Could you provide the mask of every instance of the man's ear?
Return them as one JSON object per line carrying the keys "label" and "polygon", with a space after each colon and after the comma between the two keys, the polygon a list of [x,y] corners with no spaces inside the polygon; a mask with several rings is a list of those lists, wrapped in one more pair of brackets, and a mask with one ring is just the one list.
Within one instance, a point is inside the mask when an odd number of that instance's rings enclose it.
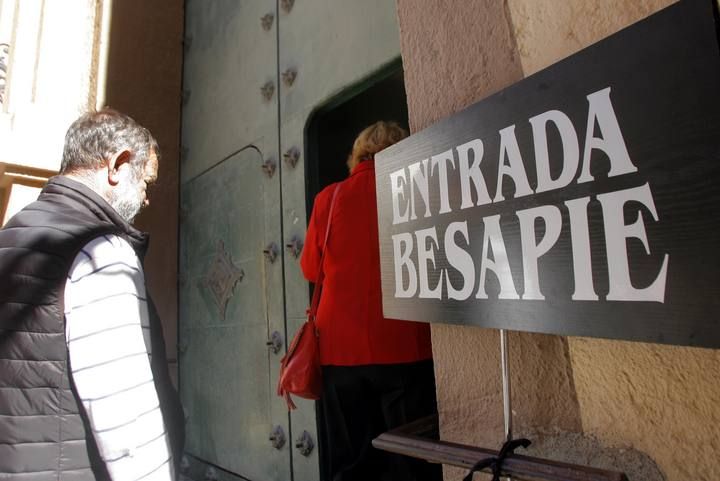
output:
{"label": "man's ear", "polygon": [[120,171],[123,166],[129,166],[132,156],[131,152],[128,150],[121,150],[109,158],[108,163],[108,183],[113,186],[117,185],[120,180]]}

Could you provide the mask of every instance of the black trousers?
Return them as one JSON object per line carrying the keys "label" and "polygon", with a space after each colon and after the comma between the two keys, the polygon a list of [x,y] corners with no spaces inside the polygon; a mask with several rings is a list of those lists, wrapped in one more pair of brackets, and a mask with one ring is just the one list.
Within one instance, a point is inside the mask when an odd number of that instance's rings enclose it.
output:
{"label": "black trousers", "polygon": [[422,417],[433,414],[437,411],[435,392],[434,370],[432,360],[412,363],[356,366],[323,366],[323,399],[319,402],[320,442],[320,459],[325,481],[442,481],[441,466],[420,460],[375,449],[371,444],[372,439],[385,431],[408,423]]}

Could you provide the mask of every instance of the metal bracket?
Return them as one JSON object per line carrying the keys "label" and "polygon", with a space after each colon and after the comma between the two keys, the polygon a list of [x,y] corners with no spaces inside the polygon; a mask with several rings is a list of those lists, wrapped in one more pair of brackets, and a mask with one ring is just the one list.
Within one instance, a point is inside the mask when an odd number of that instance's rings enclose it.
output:
{"label": "metal bracket", "polygon": [[278,450],[284,446],[286,440],[284,432],[281,426],[276,425],[271,432],[269,438],[273,447]]}
{"label": "metal bracket", "polygon": [[286,151],[283,155],[284,160],[291,168],[295,168],[299,160],[300,156],[300,150],[296,147],[292,147]]}
{"label": "metal bracket", "polygon": [[274,354],[278,354],[282,348],[283,342],[282,335],[278,331],[274,331],[271,335],[270,340],[265,343]]}
{"label": "metal bracket", "polygon": [[302,455],[308,457],[311,453],[315,445],[313,440],[311,436],[307,431],[303,431],[301,437],[296,440],[295,446],[299,451]]}
{"label": "metal bracket", "polygon": [[297,259],[299,257],[302,250],[303,244],[302,240],[296,235],[293,235],[290,241],[286,245],[286,247],[291,254]]}

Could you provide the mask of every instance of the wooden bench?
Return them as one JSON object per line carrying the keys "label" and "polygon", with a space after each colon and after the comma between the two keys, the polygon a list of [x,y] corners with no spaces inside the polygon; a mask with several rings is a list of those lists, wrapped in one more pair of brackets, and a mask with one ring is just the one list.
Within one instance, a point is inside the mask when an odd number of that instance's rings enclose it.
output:
{"label": "wooden bench", "polygon": [[[440,463],[468,469],[472,468],[479,460],[498,456],[498,451],[439,440],[438,416],[427,417],[380,435],[373,442],[373,446],[378,449],[425,460],[432,463]],[[512,454],[505,459],[502,468],[502,474],[522,479],[527,478],[555,481],[629,481],[624,473],[605,470],[516,454]]]}

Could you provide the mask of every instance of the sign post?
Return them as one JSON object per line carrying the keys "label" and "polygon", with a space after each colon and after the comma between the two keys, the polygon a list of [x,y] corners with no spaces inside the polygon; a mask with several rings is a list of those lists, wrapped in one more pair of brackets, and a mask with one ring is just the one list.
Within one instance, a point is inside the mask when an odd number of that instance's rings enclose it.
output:
{"label": "sign post", "polygon": [[[511,382],[509,373],[508,350],[509,348],[507,334],[506,330],[500,328],[501,373],[502,375],[503,397],[504,427],[505,441],[508,442],[513,439],[512,428]],[[509,475],[507,479],[510,479]]]}

